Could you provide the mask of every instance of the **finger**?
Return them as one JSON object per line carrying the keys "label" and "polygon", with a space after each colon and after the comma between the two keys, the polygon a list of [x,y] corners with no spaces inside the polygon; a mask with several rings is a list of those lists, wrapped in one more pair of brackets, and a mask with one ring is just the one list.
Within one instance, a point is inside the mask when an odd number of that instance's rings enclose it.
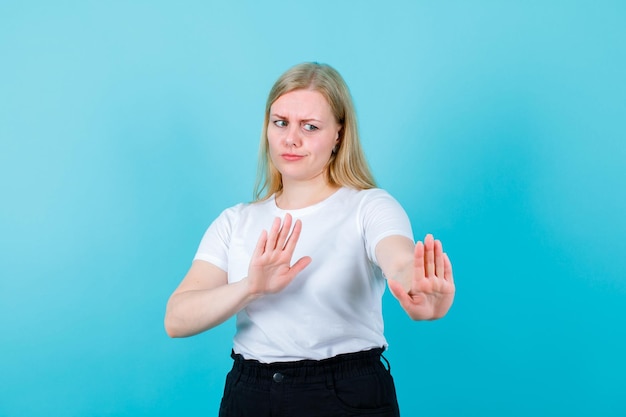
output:
{"label": "finger", "polygon": [[420,240],[416,244],[414,254],[414,281],[419,281],[425,277],[424,254],[424,245]]}
{"label": "finger", "polygon": [[444,261],[442,244],[440,240],[434,240],[434,247],[435,269],[435,276],[443,278],[445,274],[444,271]]}
{"label": "finger", "polygon": [[447,254],[445,252],[444,255],[444,279],[454,282],[451,262]]}
{"label": "finger", "polygon": [[432,234],[427,234],[424,241],[425,251],[425,273],[426,277],[433,277],[434,275],[435,264],[434,263],[434,240]]}
{"label": "finger", "polygon": [[408,314],[410,310],[411,312],[412,306],[412,301],[411,297],[404,289],[401,283],[397,281],[392,279],[388,279],[387,281],[391,293],[398,301],[401,306]]}
{"label": "finger", "polygon": [[401,283],[393,279],[387,279],[387,283],[392,294],[400,303],[402,305],[404,305],[410,301],[410,297],[403,287]]}
{"label": "finger", "polygon": [[306,256],[301,258],[295,263],[295,264],[291,266],[290,272],[292,272],[294,277],[298,274],[311,263],[312,259],[311,257]]}
{"label": "finger", "polygon": [[278,235],[276,244],[276,248],[282,250],[289,235],[290,229],[291,231],[292,218],[290,214],[286,214],[284,221],[281,227]]}
{"label": "finger", "polygon": [[272,226],[268,234],[266,246],[266,250],[272,250],[276,248],[277,238],[280,231],[281,221],[280,217],[276,217],[273,222]]}
{"label": "finger", "polygon": [[302,223],[300,220],[296,220],[292,231],[284,247],[284,249],[289,255],[293,254],[296,245],[301,233],[302,227]]}

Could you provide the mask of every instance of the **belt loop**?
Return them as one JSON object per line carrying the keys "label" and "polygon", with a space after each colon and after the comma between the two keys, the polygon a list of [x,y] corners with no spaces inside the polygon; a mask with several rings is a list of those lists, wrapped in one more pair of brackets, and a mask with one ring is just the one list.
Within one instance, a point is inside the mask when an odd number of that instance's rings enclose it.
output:
{"label": "belt loop", "polygon": [[240,355],[235,353],[234,350],[231,350],[231,357],[234,361],[234,367],[241,373],[243,369],[244,361],[243,357]]}
{"label": "belt loop", "polygon": [[387,366],[387,370],[390,374],[391,368],[390,363],[385,356],[381,353],[380,357],[383,359]]}

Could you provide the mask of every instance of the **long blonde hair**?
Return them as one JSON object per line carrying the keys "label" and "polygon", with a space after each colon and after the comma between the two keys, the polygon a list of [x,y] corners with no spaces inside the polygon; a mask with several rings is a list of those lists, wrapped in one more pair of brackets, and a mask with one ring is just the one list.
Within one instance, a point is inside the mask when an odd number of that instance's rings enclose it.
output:
{"label": "long blonde hair", "polygon": [[339,73],[329,65],[313,62],[299,64],[286,71],[275,83],[270,92],[266,103],[264,123],[260,143],[258,169],[254,192],[255,201],[265,200],[275,193],[279,193],[283,187],[281,175],[272,162],[269,153],[267,133],[271,106],[278,98],[287,93],[295,90],[306,89],[318,91],[324,96],[329,104],[337,122],[341,125],[338,146],[331,156],[327,168],[327,177],[331,185],[338,186],[345,186],[359,190],[374,188],[376,184],[368,165],[362,149],[358,132],[356,113],[348,87]]}

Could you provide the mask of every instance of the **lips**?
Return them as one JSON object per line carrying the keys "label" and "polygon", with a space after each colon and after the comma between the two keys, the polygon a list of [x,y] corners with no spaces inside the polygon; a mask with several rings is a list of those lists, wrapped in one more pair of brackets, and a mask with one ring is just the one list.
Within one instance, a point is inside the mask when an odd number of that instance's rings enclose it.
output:
{"label": "lips", "polygon": [[293,154],[285,153],[280,156],[285,160],[290,161],[297,161],[305,157],[304,156],[304,155]]}

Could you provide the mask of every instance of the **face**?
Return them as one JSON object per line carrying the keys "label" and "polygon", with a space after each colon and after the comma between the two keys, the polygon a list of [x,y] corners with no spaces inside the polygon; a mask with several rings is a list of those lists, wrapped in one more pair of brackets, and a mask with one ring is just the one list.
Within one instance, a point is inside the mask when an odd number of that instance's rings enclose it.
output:
{"label": "face", "polygon": [[326,181],[325,171],[333,149],[338,143],[341,126],[337,122],[325,97],[317,91],[311,90],[294,90],[279,97],[271,106],[267,133],[270,157],[274,165],[282,175],[284,186],[291,181]]}

